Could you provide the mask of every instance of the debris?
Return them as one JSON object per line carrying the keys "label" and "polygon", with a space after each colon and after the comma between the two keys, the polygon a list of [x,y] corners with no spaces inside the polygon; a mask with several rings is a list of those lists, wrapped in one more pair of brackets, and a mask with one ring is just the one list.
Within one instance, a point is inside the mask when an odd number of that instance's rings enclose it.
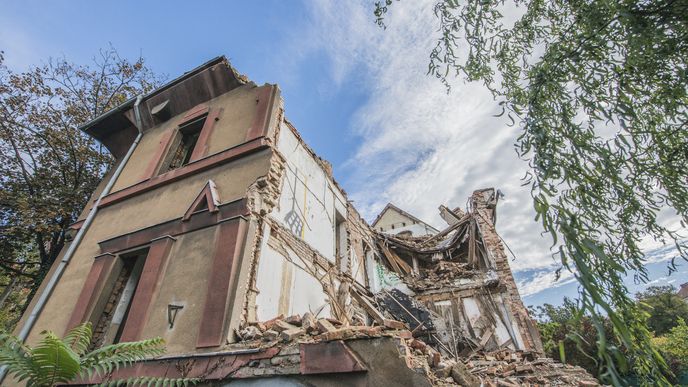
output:
{"label": "debris", "polygon": [[294,328],[285,330],[280,333],[280,338],[284,341],[290,341],[304,334],[305,332],[302,328],[298,327],[300,328]]}
{"label": "debris", "polygon": [[[489,381],[499,386],[521,386],[519,380],[528,382],[539,383],[561,386],[582,386],[591,387],[601,385],[588,372],[581,368],[559,363],[550,358],[539,358],[536,353],[521,351],[501,350],[490,353],[474,353],[465,365],[470,373],[481,378],[484,382]],[[515,376],[518,380],[514,380]]]}
{"label": "debris", "polygon": [[326,319],[319,319],[317,322],[317,327],[320,332],[328,332],[335,331],[336,329],[332,323]]}
{"label": "debris", "polygon": [[267,341],[276,340],[279,336],[279,332],[278,332],[274,330],[267,330],[263,332],[263,339]]}
{"label": "debris", "polygon": [[384,319],[383,321],[383,325],[388,328],[392,329],[396,329],[400,330],[404,329],[408,329],[408,326],[404,323],[399,321],[388,319]]}
{"label": "debris", "polygon": [[237,332],[237,333],[241,340],[250,340],[259,339],[262,337],[262,333],[260,329],[258,327],[251,325],[249,325]]}
{"label": "debris", "polygon": [[276,331],[281,332],[287,330],[291,330],[297,328],[297,327],[283,320],[278,320],[272,325],[272,329]]}
{"label": "debris", "polygon": [[302,320],[301,316],[297,314],[298,315],[293,315],[288,317],[284,319],[285,322],[296,326],[301,326],[302,324]]}
{"label": "debris", "polygon": [[317,326],[317,322],[312,313],[308,312],[305,312],[301,320],[301,327],[309,333],[314,330]]}
{"label": "debris", "polygon": [[467,387],[476,387],[480,386],[480,380],[475,376],[470,373],[464,364],[460,362],[456,362],[451,369],[451,375],[455,382],[462,386]]}

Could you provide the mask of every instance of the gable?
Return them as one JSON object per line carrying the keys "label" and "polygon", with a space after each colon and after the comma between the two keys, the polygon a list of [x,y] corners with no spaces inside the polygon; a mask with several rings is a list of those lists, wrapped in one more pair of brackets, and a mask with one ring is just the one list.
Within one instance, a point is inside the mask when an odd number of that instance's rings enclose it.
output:
{"label": "gable", "polygon": [[395,229],[405,227],[414,224],[419,223],[417,220],[398,211],[394,208],[390,207],[384,210],[384,211],[374,224],[373,227],[378,231],[387,231],[393,228]]}

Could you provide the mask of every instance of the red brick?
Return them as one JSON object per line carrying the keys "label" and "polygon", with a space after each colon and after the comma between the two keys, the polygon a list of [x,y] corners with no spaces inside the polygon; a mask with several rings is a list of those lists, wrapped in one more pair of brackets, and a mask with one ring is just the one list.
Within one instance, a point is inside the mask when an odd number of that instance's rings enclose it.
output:
{"label": "red brick", "polygon": [[384,326],[391,329],[398,329],[396,330],[408,329],[408,326],[404,323],[400,321],[388,319],[384,319],[383,322]]}

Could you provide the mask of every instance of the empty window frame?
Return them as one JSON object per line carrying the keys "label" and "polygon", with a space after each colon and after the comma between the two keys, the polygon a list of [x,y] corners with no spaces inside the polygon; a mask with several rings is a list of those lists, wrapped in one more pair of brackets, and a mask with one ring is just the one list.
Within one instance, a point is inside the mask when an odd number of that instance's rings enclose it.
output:
{"label": "empty window frame", "polygon": [[335,225],[334,234],[335,238],[334,242],[335,246],[335,257],[340,266],[340,270],[344,272],[348,272],[349,261],[348,260],[348,251],[347,247],[348,243],[348,239],[346,227],[346,221],[344,216],[335,210]]}
{"label": "empty window frame", "polygon": [[207,118],[207,114],[206,114],[182,125],[178,130],[178,132],[171,146],[167,157],[162,166],[160,173],[163,173],[186,166],[190,161],[198,140]]}
{"label": "empty window frame", "polygon": [[136,292],[148,251],[148,249],[144,249],[122,255],[117,259],[121,260],[121,268],[116,276],[111,292],[105,297],[108,297],[104,309],[95,325],[91,348],[98,348],[102,346],[119,342],[127,319],[134,295]]}

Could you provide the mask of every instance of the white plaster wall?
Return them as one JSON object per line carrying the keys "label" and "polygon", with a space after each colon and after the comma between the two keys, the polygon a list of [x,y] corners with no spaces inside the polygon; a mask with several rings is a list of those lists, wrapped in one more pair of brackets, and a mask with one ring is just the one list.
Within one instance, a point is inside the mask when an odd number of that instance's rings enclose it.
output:
{"label": "white plaster wall", "polygon": [[284,258],[279,254],[270,248],[267,243],[270,232],[270,227],[266,226],[263,233],[262,244],[260,248],[260,257],[256,274],[256,287],[258,291],[256,298],[256,310],[258,322],[270,319],[278,315],[279,301],[281,290],[281,281],[283,274],[283,266]]}
{"label": "white plaster wall", "polygon": [[505,316],[509,321],[503,322],[510,325],[510,327],[505,327],[505,329],[509,329],[515,338],[516,342],[514,344],[516,349],[525,349],[525,344],[522,337],[519,326],[513,317],[515,317],[505,305],[504,298],[509,296],[505,294],[503,298],[501,295],[496,295],[495,300],[500,310],[501,315]]}
{"label": "white plaster wall", "polygon": [[283,124],[278,137],[277,148],[286,157],[286,170],[283,186],[278,205],[274,208],[271,214],[274,219],[288,226],[287,217],[297,215],[303,223],[303,227],[296,235],[333,262],[335,262],[335,209],[345,216],[346,212],[346,200],[344,196],[329,180],[328,176],[287,126]]}
{"label": "white plaster wall", "polygon": [[377,293],[384,289],[386,290],[397,289],[406,294],[410,295],[414,295],[414,292],[401,280],[397,274],[389,270],[380,262],[374,258],[373,254],[369,254],[366,258],[366,263],[368,270],[368,274],[369,286],[372,293]]}
{"label": "white plaster wall", "polygon": [[[346,200],[343,194],[332,182],[321,166],[305,148],[289,127],[283,124],[277,140],[277,148],[286,159],[286,168],[283,184],[278,203],[269,216],[279,222],[333,263],[336,262],[335,254],[336,238],[335,228],[337,211],[346,220]],[[269,236],[269,226],[265,226],[256,275],[256,286],[259,292],[256,297],[256,316],[259,321],[268,320],[282,313],[287,315],[319,312],[319,316],[332,317],[328,297],[324,291],[322,285],[309,271],[307,264],[285,245],[287,258],[283,250],[277,251],[268,244]],[[343,264],[351,256],[349,252],[344,252]],[[295,227],[294,219],[299,219],[300,227]],[[345,242],[346,233],[341,233]],[[359,278],[363,279],[364,274],[358,274]],[[361,268],[360,273],[365,273],[365,269]],[[319,277],[325,273],[319,273]]]}
{"label": "white plaster wall", "polygon": [[365,260],[358,256],[352,249],[350,253],[351,261],[351,275],[359,284],[364,285],[366,284],[365,277],[366,273],[365,266]]}
{"label": "white plaster wall", "polygon": [[304,269],[305,264],[297,257],[295,253],[287,248],[288,258],[267,244],[269,236],[269,229],[266,225],[256,277],[256,286],[259,292],[256,297],[256,312],[258,321],[264,321],[276,317],[281,313],[286,315],[301,314],[308,312],[316,313],[320,311],[319,317],[331,317],[327,296],[324,292],[321,283]]}

